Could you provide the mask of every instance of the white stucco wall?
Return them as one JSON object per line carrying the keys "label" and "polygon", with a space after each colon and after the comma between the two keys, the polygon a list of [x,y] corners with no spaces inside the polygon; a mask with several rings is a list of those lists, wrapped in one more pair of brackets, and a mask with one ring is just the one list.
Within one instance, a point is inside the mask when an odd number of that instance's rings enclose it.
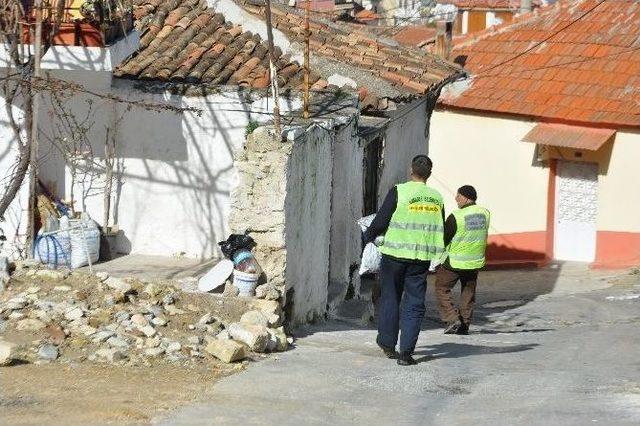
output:
{"label": "white stucco wall", "polygon": [[640,192],[634,183],[638,181],[637,162],[640,157],[640,132],[619,131],[616,136],[612,148],[609,163],[607,168],[601,167],[601,172],[599,176],[598,195],[598,213],[597,226],[599,230],[626,232],[640,232],[640,215],[638,211],[640,207]]}
{"label": "white stucco wall", "polygon": [[472,184],[478,191],[478,203],[487,207],[492,213],[491,234],[500,234],[546,230],[548,183],[548,168],[532,165],[534,161],[535,144],[521,142],[523,137],[536,123],[520,120],[499,118],[443,111],[435,111],[431,118],[429,154],[434,163],[433,174],[428,183],[440,191],[444,195],[447,214],[457,208],[454,199],[457,188],[465,184]]}
{"label": "white stucco wall", "polygon": [[326,309],[328,291],[330,232],[331,226],[332,134],[323,127],[312,125],[302,136],[295,140],[287,168],[287,193],[285,201],[285,224],[287,257],[286,266],[286,287],[293,290],[293,309],[291,323],[298,324],[308,322],[323,317]]}
{"label": "white stucco wall", "polygon": [[428,122],[426,99],[422,98],[398,110],[392,115],[384,137],[383,164],[379,184],[379,206],[388,192],[394,185],[408,180],[411,160],[416,155],[429,153],[426,138]]}
{"label": "white stucco wall", "polygon": [[[23,247],[26,229],[27,217],[26,213],[28,202],[28,195],[27,186],[23,185],[17,196],[9,207],[4,216],[4,221],[0,221],[0,228],[8,239],[0,252],[0,256],[7,256],[13,259],[19,256],[21,247]],[[0,193],[4,193],[5,188],[9,184],[17,158],[17,146],[12,129],[8,125],[5,111],[6,105],[4,98],[0,97]],[[16,117],[20,119],[22,117],[22,113],[19,109],[14,107]],[[28,182],[28,175],[25,179],[25,183]]]}
{"label": "white stucco wall", "polygon": [[355,120],[338,129],[333,146],[333,173],[331,211],[331,222],[330,280],[331,290],[336,292],[335,298],[341,300],[346,293],[350,281],[357,293],[359,286],[359,276],[356,271],[351,277],[351,265],[359,265],[361,248],[360,230],[355,221],[361,217],[363,208],[363,148],[354,135],[358,128]]}
{"label": "white stucco wall", "polygon": [[[268,113],[272,104],[262,97],[252,103],[245,102],[238,93],[230,92],[196,98],[137,92],[127,85],[121,85],[113,90],[119,96],[159,103],[166,102],[176,106],[198,108],[201,112],[200,117],[195,113],[157,112],[136,108],[126,113],[126,104],[118,104],[116,109],[117,131],[117,154],[120,159],[120,188],[114,187],[112,218],[124,232],[125,242],[133,253],[164,255],[182,254],[191,257],[209,257],[219,254],[217,242],[226,239],[229,232],[228,221],[230,192],[237,183],[237,176],[233,164],[233,154],[244,145],[246,127],[250,120],[265,121],[272,117]],[[102,194],[98,193],[86,199],[87,209],[97,222],[102,220]],[[285,112],[290,106],[297,107],[299,103],[289,104],[282,100]]]}
{"label": "white stucco wall", "polygon": [[[111,46],[103,47],[61,46],[53,46],[49,48],[41,60],[41,70],[88,71],[100,72],[103,71],[111,71],[127,57],[137,49],[139,45],[139,35],[136,31],[132,31],[125,37],[119,40]],[[0,68],[6,68],[9,55],[3,46],[0,50]]]}
{"label": "white stucco wall", "polygon": [[[271,119],[272,102],[254,94],[251,101],[244,100],[242,94],[232,91],[197,98],[144,93],[134,88],[133,83],[120,81],[112,87],[110,72],[80,71],[51,71],[51,76],[70,79],[95,93],[111,94],[123,99],[198,108],[201,112],[200,116],[193,112],[177,113],[169,111],[155,112],[127,104],[80,93],[65,98],[64,109],[81,122],[89,110],[87,99],[92,101],[91,111],[85,123],[88,127],[87,137],[92,145],[91,156],[101,165],[96,177],[77,177],[74,187],[77,211],[86,210],[97,223],[103,223],[103,198],[104,178],[102,164],[107,129],[115,135],[117,147],[116,181],[112,193],[111,226],[115,222],[124,233],[119,249],[124,252],[159,255],[182,254],[189,257],[210,257],[218,254],[217,242],[226,238],[228,233],[229,194],[237,179],[233,166],[232,153],[243,146],[247,125],[250,120],[261,122]],[[61,137],[66,133],[52,112],[51,98],[44,96],[41,104],[40,147],[40,177],[59,198],[69,199],[72,181],[69,167],[51,142],[54,136]],[[282,112],[299,108],[300,101],[281,99]],[[0,170],[4,176],[8,159],[4,142],[0,148]],[[8,225],[4,225],[6,234],[16,233]],[[2,126],[0,137],[9,130]]]}

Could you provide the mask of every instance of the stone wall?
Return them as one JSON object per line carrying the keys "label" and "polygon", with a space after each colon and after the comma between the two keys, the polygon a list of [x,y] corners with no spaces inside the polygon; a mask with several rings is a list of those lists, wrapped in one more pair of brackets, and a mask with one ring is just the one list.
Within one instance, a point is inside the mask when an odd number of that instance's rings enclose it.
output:
{"label": "stone wall", "polygon": [[288,310],[290,324],[299,324],[311,321],[324,315],[326,308],[328,281],[332,157],[331,152],[333,133],[322,126],[312,125],[308,128],[299,127],[288,129],[284,142],[275,141],[268,127],[257,128],[248,138],[244,151],[237,156],[235,164],[239,175],[239,184],[232,194],[232,208],[229,222],[233,232],[240,233],[248,230],[257,243],[256,256],[264,271],[269,284],[277,288],[283,295],[281,302]]}

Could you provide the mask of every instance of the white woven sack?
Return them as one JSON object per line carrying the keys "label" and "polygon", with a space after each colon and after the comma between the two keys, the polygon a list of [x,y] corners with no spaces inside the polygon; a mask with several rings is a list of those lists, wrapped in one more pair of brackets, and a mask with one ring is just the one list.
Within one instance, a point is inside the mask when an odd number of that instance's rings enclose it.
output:
{"label": "white woven sack", "polygon": [[89,264],[88,257],[92,264],[98,261],[99,257],[100,241],[100,232],[96,224],[92,219],[86,220],[71,220],[70,225],[71,229],[69,233],[71,242],[71,268],[75,269]]}

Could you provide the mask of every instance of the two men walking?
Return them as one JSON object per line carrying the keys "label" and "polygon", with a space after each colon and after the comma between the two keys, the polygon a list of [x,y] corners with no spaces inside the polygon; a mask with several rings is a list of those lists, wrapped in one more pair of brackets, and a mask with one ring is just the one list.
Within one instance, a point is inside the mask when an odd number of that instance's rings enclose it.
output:
{"label": "two men walking", "polygon": [[[384,235],[384,242],[381,248],[382,258],[380,269],[380,279],[381,293],[378,310],[378,335],[376,341],[387,357],[396,358],[399,365],[412,365],[416,363],[412,355],[416,345],[425,311],[425,300],[427,277],[431,262],[446,255],[445,246],[449,244],[449,258],[445,263],[449,267],[443,272],[444,266],[439,268],[437,282],[441,283],[437,292],[444,297],[439,303],[440,312],[447,325],[446,333],[465,332],[471,319],[477,271],[484,263],[484,250],[489,220],[489,212],[475,205],[475,190],[469,193],[463,186],[458,205],[469,209],[464,214],[457,211],[448,218],[446,227],[443,199],[440,193],[426,184],[433,167],[432,161],[425,155],[418,155],[411,162],[410,181],[398,185],[390,190],[375,218],[363,236],[363,243],[372,242],[378,235]],[[459,314],[451,302],[451,288],[464,276],[465,300]],[[475,276],[464,273],[471,267],[476,269]],[[482,234],[484,228],[484,245],[480,243]],[[399,354],[395,351],[399,336]],[[478,255],[482,248],[482,257]]]}

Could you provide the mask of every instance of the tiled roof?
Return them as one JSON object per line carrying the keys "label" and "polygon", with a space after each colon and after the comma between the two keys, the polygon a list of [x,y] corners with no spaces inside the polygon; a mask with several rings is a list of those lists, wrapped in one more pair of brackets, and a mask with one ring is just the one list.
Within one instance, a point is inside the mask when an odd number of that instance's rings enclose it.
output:
{"label": "tiled roof", "polygon": [[[437,3],[442,4],[451,4],[456,6],[460,9],[513,9],[518,10],[521,4],[520,0],[438,0]],[[534,0],[531,4],[535,7],[542,5],[542,0]]]}
{"label": "tiled roof", "polygon": [[446,106],[476,110],[515,114],[559,122],[605,126],[640,126],[640,2],[632,0],[605,1],[601,0],[564,1],[518,18],[512,23],[479,33],[475,41],[455,45],[452,57],[466,64],[465,68],[473,74],[470,87],[460,95],[445,94],[439,99]]}
{"label": "tiled roof", "polygon": [[435,27],[430,27],[423,25],[409,25],[401,27],[401,29],[393,35],[393,39],[404,45],[417,47],[421,47],[425,44],[435,39],[436,31]]}
{"label": "tiled roof", "polygon": [[[134,12],[141,35],[140,47],[137,53],[118,67],[114,73],[116,77],[171,82],[204,83],[219,85],[233,85],[266,88],[269,84],[268,45],[258,35],[243,31],[242,27],[226,22],[224,17],[207,6],[206,0],[134,0]],[[276,49],[279,85],[284,88],[299,88],[303,82],[301,66]],[[327,82],[319,81],[319,76],[312,76],[312,85],[325,87]]]}
{"label": "tiled roof", "polygon": [[597,151],[616,134],[615,130],[609,129],[575,126],[571,126],[554,123],[539,123],[523,137],[523,141],[537,144],[558,147],[565,147],[575,149],[581,149],[593,151]]}
{"label": "tiled roof", "polygon": [[[425,94],[448,78],[458,74],[460,70],[457,66],[423,50],[399,45],[395,41],[375,36],[367,26],[329,21],[314,15],[310,21],[310,44],[313,55],[358,68],[362,72],[366,72],[385,81],[402,92],[408,94]],[[283,32],[291,39],[301,43],[304,41],[304,17],[302,12],[274,2],[271,7],[274,27]],[[264,17],[264,8],[261,4],[254,4],[250,1],[236,0],[244,8],[260,17]]]}

